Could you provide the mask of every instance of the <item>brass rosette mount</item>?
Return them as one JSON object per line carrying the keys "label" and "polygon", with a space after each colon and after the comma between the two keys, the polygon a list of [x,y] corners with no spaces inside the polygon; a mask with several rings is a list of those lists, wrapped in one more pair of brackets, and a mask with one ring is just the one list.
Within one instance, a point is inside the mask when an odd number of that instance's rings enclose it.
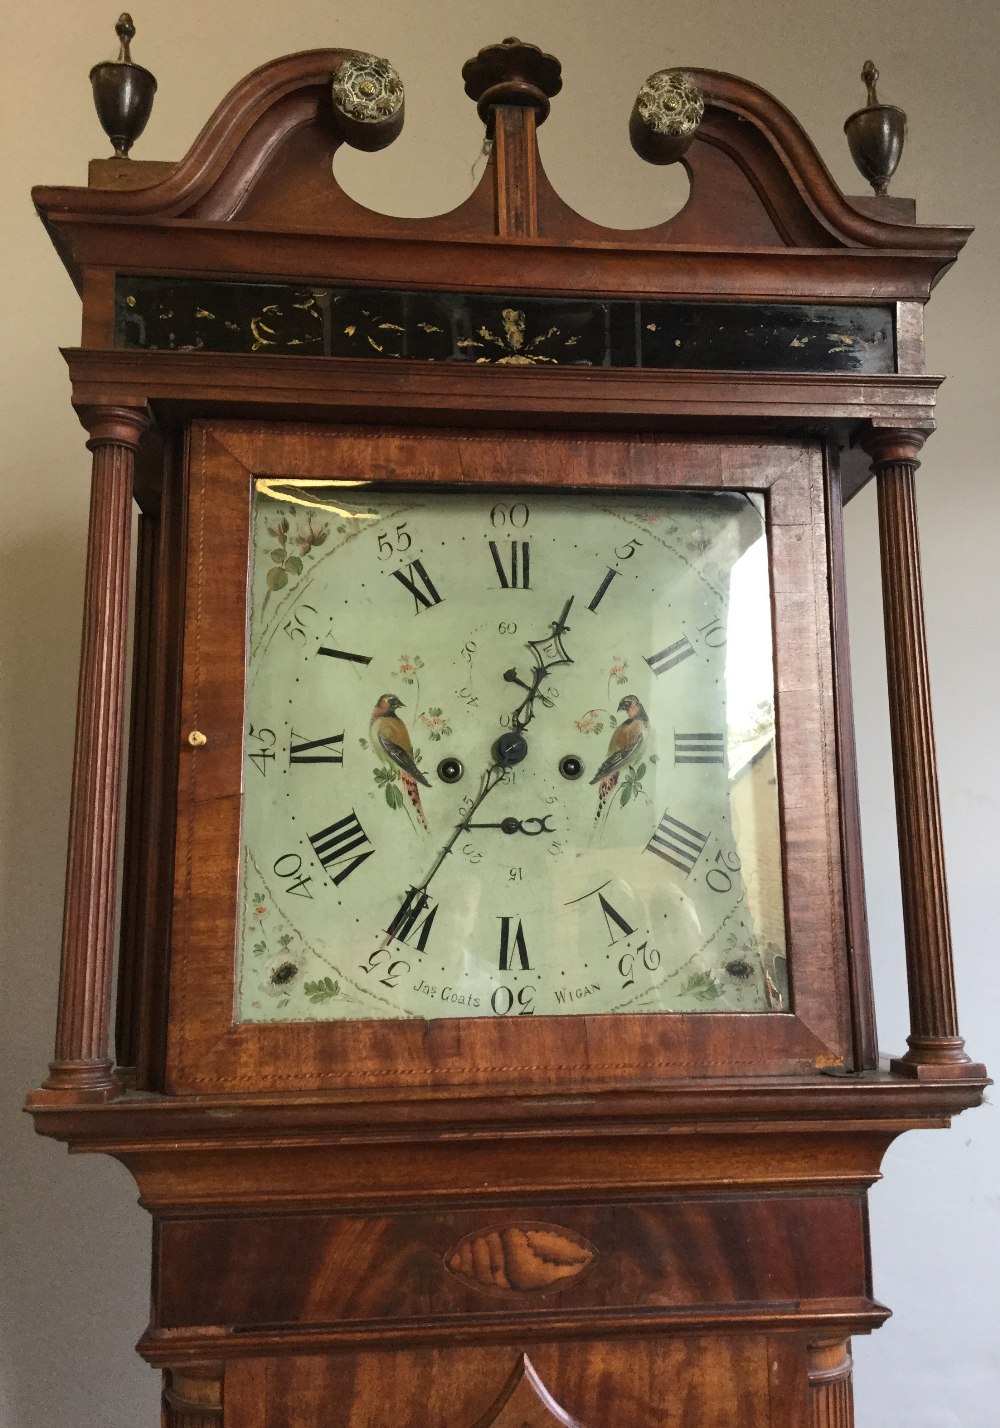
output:
{"label": "brass rosette mount", "polygon": [[705,105],[704,96],[683,70],[665,69],[650,75],[640,88],[629,121],[630,140],[635,151],[648,162],[659,165],[667,165],[678,161],[692,144],[703,117]]}
{"label": "brass rosette mount", "polygon": [[397,137],[403,126],[405,107],[405,93],[402,79],[389,61],[369,54],[356,53],[348,56],[332,75],[331,94],[335,127],[344,142],[357,149],[372,152],[385,148]]}

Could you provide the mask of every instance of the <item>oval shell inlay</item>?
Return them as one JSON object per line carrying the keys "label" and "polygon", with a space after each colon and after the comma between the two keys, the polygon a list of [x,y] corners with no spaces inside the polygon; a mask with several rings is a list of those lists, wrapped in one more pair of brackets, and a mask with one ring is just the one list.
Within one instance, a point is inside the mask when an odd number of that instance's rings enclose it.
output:
{"label": "oval shell inlay", "polygon": [[598,1257],[598,1251],[589,1241],[574,1232],[552,1224],[524,1222],[474,1232],[466,1236],[444,1256],[445,1267],[459,1279],[474,1288],[509,1294],[539,1293],[566,1285],[588,1270]]}

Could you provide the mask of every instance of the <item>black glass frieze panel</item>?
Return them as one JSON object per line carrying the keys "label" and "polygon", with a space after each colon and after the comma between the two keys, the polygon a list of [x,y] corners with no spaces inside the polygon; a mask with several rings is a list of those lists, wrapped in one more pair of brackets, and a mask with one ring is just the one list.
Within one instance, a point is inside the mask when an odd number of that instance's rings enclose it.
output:
{"label": "black glass frieze panel", "polygon": [[240,281],[119,277],[116,292],[116,346],[133,349],[362,357],[515,365],[838,373],[886,373],[895,371],[894,325],[891,306],[662,301],[467,294]]}
{"label": "black glass frieze panel", "polygon": [[894,328],[890,307],[823,305],[647,302],[641,304],[640,338],[642,367],[675,368],[879,373],[895,371]]}

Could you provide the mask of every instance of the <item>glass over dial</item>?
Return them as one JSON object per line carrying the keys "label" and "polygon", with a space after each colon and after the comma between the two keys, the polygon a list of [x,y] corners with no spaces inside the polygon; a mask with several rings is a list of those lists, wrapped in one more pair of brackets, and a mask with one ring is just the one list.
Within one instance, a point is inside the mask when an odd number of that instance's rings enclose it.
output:
{"label": "glass over dial", "polygon": [[254,491],[237,997],[238,1021],[788,1010],[780,847],[767,537],[763,499],[742,492],[673,492],[657,495],[387,492],[352,483],[257,480]]}

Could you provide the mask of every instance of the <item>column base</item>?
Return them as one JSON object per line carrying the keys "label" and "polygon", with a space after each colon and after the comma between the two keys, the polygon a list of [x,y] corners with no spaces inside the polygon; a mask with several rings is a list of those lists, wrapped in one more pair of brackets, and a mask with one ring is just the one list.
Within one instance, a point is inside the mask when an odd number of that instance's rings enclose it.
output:
{"label": "column base", "polygon": [[909,1049],[903,1056],[890,1059],[890,1070],[895,1074],[903,1075],[919,1081],[931,1081],[947,1079],[986,1080],[987,1072],[983,1064],[973,1062],[966,1052],[964,1040],[960,1037],[933,1037],[910,1035],[907,1039]]}
{"label": "column base", "polygon": [[89,1103],[102,1103],[115,1099],[123,1093],[124,1087],[115,1074],[112,1062],[108,1059],[54,1061],[50,1063],[48,1076],[39,1088],[29,1093],[26,1102],[28,1109],[38,1106]]}

